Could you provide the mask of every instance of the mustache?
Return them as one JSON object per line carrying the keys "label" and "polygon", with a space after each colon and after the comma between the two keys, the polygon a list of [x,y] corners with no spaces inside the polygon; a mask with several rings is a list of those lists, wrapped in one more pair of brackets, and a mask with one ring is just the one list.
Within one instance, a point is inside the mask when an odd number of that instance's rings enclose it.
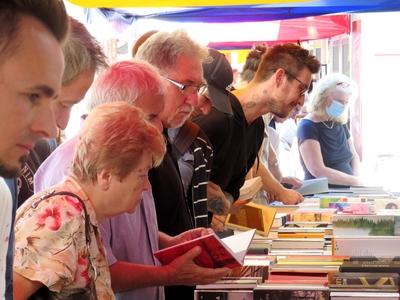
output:
{"label": "mustache", "polygon": [[189,106],[185,105],[185,106],[178,108],[177,112],[180,113],[192,113],[194,109],[194,107],[193,106]]}

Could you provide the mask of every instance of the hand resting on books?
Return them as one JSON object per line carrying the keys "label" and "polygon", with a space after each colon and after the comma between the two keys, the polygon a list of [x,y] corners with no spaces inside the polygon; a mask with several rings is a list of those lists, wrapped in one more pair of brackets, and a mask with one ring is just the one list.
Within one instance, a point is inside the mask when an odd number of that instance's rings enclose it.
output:
{"label": "hand resting on books", "polygon": [[214,282],[229,274],[231,270],[228,268],[218,268],[214,269],[210,268],[205,268],[201,267],[194,263],[194,259],[201,253],[201,249],[198,245],[184,254],[177,258],[169,264],[165,266],[164,270],[168,273],[168,277],[171,281],[170,285],[190,285],[209,284]]}
{"label": "hand resting on books", "polygon": [[303,182],[299,179],[295,177],[290,176],[288,177],[283,177],[281,180],[281,184],[288,188],[289,187],[285,186],[287,184],[288,186],[289,184],[291,189],[296,189],[300,188],[303,184]]}
{"label": "hand resting on books", "polygon": [[269,202],[277,201],[281,201],[283,203],[287,205],[292,205],[300,203],[304,201],[304,197],[301,194],[294,190],[285,188],[282,185],[282,189],[278,192],[280,193],[268,193],[268,196]]}

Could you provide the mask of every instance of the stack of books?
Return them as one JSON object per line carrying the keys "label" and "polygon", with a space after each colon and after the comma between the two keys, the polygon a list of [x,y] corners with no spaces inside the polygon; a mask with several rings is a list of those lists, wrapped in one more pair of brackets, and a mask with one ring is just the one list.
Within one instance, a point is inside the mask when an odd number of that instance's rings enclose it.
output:
{"label": "stack of books", "polygon": [[329,285],[331,293],[331,299],[382,299],[399,299],[399,280],[400,262],[395,259],[380,259],[373,257],[354,257],[344,261],[340,268],[340,272],[329,275]]}

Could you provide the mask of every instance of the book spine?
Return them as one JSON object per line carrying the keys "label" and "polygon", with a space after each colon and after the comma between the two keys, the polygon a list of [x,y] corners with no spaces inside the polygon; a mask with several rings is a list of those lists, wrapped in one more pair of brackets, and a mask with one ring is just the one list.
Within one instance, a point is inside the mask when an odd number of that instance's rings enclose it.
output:
{"label": "book spine", "polygon": [[370,287],[377,287],[375,288],[384,287],[398,287],[398,276],[383,276],[378,273],[374,276],[369,275],[365,276],[360,275],[360,276],[355,277],[350,274],[347,277],[345,273],[341,273],[339,277],[334,277],[332,284],[338,287]]}

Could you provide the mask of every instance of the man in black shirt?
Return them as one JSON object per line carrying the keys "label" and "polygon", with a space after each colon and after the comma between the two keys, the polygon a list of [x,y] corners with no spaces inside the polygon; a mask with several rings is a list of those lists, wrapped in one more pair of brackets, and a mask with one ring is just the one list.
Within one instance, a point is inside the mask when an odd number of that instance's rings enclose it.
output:
{"label": "man in black shirt", "polygon": [[[304,97],[311,83],[311,75],[319,71],[319,62],[306,50],[297,45],[291,44],[273,46],[262,56],[260,65],[254,78],[247,86],[232,92],[224,91],[224,97],[228,98],[232,107],[233,117],[213,109],[209,115],[198,118],[196,121],[208,136],[213,146],[214,156],[212,171],[210,180],[220,186],[222,190],[231,194],[234,200],[238,199],[239,191],[245,180],[246,175],[255,162],[263,139],[264,125],[262,115],[272,113],[283,118],[289,114],[293,108],[304,104]],[[260,162],[256,173],[263,178],[263,187],[278,199],[287,204],[293,204],[302,201],[302,196],[295,191],[283,187],[267,173],[265,168]]]}

